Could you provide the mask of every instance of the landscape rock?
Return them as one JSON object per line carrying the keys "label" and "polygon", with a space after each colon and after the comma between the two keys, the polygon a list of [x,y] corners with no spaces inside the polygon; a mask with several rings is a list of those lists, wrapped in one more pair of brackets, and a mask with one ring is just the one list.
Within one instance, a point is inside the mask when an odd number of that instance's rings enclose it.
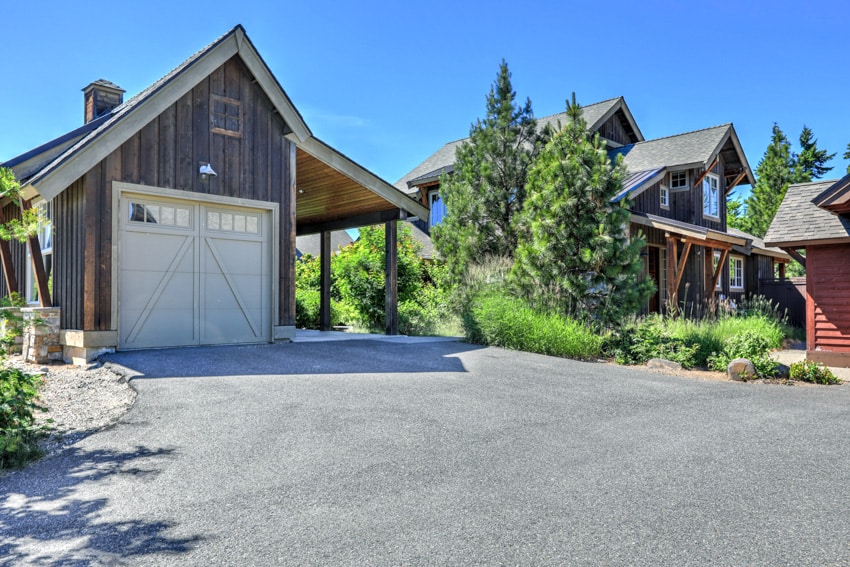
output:
{"label": "landscape rock", "polygon": [[682,369],[682,365],[676,362],[664,359],[658,358],[654,358],[649,360],[646,364],[647,368],[660,369],[673,370],[677,371]]}
{"label": "landscape rock", "polygon": [[781,363],[776,365],[775,376],[778,379],[790,379],[790,367],[787,365]]}
{"label": "landscape rock", "polygon": [[756,377],[756,371],[754,365],[750,360],[743,358],[738,358],[731,361],[727,367],[727,374],[729,378],[735,381],[746,381]]}

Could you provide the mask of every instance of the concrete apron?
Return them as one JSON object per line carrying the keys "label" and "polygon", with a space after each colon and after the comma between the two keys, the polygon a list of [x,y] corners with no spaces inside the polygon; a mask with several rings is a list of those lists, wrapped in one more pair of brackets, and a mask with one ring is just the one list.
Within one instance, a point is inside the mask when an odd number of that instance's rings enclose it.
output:
{"label": "concrete apron", "polygon": [[[786,350],[781,350],[771,353],[771,358],[785,365],[789,365],[795,362],[804,361],[806,358],[806,351],[801,349],[788,349]],[[839,378],[843,381],[846,382],[850,381],[850,368],[834,367],[830,367],[830,370]]]}
{"label": "concrete apron", "polygon": [[346,341],[347,340],[369,340],[394,343],[412,344],[436,342],[455,341],[460,339],[457,337],[430,337],[426,336],[420,337],[414,337],[402,335],[391,336],[382,334],[356,333],[337,331],[328,331],[304,330],[298,329],[292,342],[300,343],[315,342]]}

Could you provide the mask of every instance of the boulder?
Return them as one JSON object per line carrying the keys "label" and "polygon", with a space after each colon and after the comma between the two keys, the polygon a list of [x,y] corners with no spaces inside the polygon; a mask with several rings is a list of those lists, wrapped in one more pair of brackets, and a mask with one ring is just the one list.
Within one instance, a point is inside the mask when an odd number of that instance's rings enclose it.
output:
{"label": "boulder", "polygon": [[745,381],[756,378],[756,371],[754,365],[750,360],[742,358],[738,358],[731,361],[727,367],[727,374],[730,379],[737,381]]}
{"label": "boulder", "polygon": [[672,370],[677,371],[682,369],[682,365],[676,362],[664,359],[658,358],[654,358],[649,360],[646,364],[648,368],[668,370]]}
{"label": "boulder", "polygon": [[775,377],[779,379],[790,379],[790,367],[787,365],[779,363],[776,367],[775,372]]}

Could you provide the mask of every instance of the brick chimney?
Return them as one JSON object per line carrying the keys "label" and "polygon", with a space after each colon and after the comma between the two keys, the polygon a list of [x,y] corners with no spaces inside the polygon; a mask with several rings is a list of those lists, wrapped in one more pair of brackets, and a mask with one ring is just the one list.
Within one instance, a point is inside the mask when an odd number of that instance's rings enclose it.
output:
{"label": "brick chimney", "polygon": [[123,95],[125,91],[117,85],[109,81],[102,79],[91,83],[83,89],[84,95],[84,123],[87,123],[107,113],[124,102],[123,101]]}

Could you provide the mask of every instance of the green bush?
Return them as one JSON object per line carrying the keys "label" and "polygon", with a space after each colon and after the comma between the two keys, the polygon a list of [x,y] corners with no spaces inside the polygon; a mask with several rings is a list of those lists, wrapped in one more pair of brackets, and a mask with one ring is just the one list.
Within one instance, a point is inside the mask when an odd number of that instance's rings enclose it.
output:
{"label": "green bush", "polygon": [[[319,291],[308,289],[304,290],[296,289],[296,327],[307,329],[318,329],[320,325],[320,307],[321,295]],[[345,302],[336,300],[331,298],[331,326],[354,325],[358,323],[356,310]]]}
{"label": "green bush", "polygon": [[835,384],[840,384],[841,380],[832,373],[831,370],[820,363],[808,361],[799,361],[791,364],[789,377],[794,380],[826,385]]}
{"label": "green bush", "polygon": [[34,411],[45,411],[47,410],[36,402],[41,376],[27,374],[18,369],[5,368],[0,371],[0,469],[18,467],[42,455],[37,441],[46,434],[47,426],[36,426]]}
{"label": "green bush", "polygon": [[737,358],[745,358],[752,362],[759,377],[770,377],[776,374],[777,363],[768,356],[771,346],[769,337],[755,329],[748,329],[739,334],[729,337],[725,340],[721,351],[710,356],[708,360],[710,368],[717,371],[725,371],[731,361]]}
{"label": "green bush", "polygon": [[466,338],[469,342],[574,359],[593,359],[600,353],[602,338],[589,328],[577,322],[554,313],[541,313],[531,308],[521,300],[504,293],[490,292],[474,296],[462,313],[462,320]]}
{"label": "green bush", "polygon": [[624,326],[618,332],[611,334],[606,342],[605,353],[612,357],[620,364],[642,364],[653,358],[661,358],[677,362],[685,368],[691,368],[699,364],[699,358],[700,344],[696,336],[691,333],[676,335],[666,319],[659,316],[652,316]]}

